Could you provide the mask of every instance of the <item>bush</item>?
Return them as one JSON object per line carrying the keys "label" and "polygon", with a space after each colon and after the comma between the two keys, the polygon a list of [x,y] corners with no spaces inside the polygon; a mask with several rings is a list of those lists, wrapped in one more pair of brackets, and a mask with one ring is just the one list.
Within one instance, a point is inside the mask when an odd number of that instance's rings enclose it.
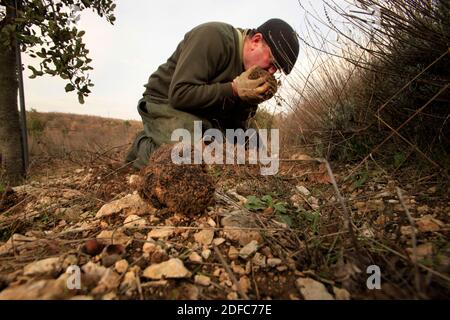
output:
{"label": "bush", "polygon": [[[386,143],[377,151],[391,160],[398,151],[409,155],[417,147],[428,157],[443,165],[450,149],[450,129],[448,124],[450,116],[450,91],[448,87],[450,80],[450,1],[389,0],[383,1],[357,1],[360,7],[381,7],[381,24],[376,28],[369,28],[366,24],[329,4],[325,7],[347,19],[353,26],[351,34],[338,28],[329,18],[330,28],[346,40],[341,43],[345,54],[341,54],[344,64],[329,56],[314,75],[308,75],[308,81],[302,89],[296,108],[284,124],[286,139],[301,140],[292,131],[302,132],[303,143],[319,142],[325,146],[314,150],[321,152],[321,156],[359,161],[386,139]],[[402,138],[393,132],[398,128]],[[412,155],[409,160],[418,161]]]}
{"label": "bush", "polygon": [[258,108],[257,112],[253,118],[250,122],[250,127],[257,129],[267,129],[269,130],[277,127],[276,115],[262,108]]}
{"label": "bush", "polygon": [[27,128],[28,134],[32,135],[30,136],[38,137],[42,136],[43,133],[46,127],[46,122],[40,118],[39,114],[33,109],[30,110],[32,111],[28,113],[27,122]]}

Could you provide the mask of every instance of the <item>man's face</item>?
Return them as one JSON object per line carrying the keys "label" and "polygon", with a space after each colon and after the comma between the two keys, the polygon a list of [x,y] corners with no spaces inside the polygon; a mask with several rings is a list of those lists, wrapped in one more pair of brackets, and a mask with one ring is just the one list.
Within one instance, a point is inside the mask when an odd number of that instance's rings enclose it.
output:
{"label": "man's face", "polygon": [[243,58],[245,71],[246,70],[253,66],[257,65],[271,74],[274,74],[277,70],[273,56],[270,48],[264,40],[261,33],[257,33],[247,41],[244,46]]}

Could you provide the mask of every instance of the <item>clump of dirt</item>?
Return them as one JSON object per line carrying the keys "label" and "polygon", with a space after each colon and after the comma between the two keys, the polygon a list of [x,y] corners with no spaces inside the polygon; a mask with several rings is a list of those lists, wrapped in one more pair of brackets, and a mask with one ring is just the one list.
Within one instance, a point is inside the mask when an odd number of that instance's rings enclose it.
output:
{"label": "clump of dirt", "polygon": [[214,203],[214,197],[215,187],[213,178],[208,173],[205,164],[174,164],[171,158],[171,152],[173,145],[163,145],[155,151],[149,160],[149,165],[141,170],[141,174],[143,178],[138,189],[140,196],[144,199],[150,201],[153,206],[160,209],[166,208],[169,213],[178,213],[190,216],[197,214],[202,214],[206,208]]}
{"label": "clump of dirt", "polygon": [[277,90],[278,86],[278,84],[274,76],[272,75],[267,71],[259,67],[257,67],[249,76],[250,79],[257,79],[262,77],[266,77],[267,78],[266,82],[269,84],[269,88],[264,94],[264,99],[267,100],[273,97]]}

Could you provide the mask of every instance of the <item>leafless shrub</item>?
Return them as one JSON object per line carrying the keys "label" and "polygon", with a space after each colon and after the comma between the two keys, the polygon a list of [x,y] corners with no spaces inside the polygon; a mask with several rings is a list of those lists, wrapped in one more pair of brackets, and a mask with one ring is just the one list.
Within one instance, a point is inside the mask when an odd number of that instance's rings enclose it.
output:
{"label": "leafless shrub", "polygon": [[[386,154],[399,151],[408,154],[413,153],[421,156],[439,167],[446,165],[444,158],[450,144],[448,123],[450,99],[448,87],[450,80],[450,32],[449,1],[391,0],[380,1],[376,0],[348,2],[324,0],[321,15],[312,8],[301,7],[305,15],[305,33],[300,35],[303,45],[303,59],[307,59],[307,72],[298,71],[292,82],[300,84],[294,87],[296,99],[291,104],[291,112],[286,120],[285,137],[315,146],[316,151],[328,158],[335,156],[343,157],[349,160],[359,160],[376,149],[379,153],[381,143]],[[300,131],[302,136],[292,134],[295,130]],[[388,141],[395,144],[384,144]]]}

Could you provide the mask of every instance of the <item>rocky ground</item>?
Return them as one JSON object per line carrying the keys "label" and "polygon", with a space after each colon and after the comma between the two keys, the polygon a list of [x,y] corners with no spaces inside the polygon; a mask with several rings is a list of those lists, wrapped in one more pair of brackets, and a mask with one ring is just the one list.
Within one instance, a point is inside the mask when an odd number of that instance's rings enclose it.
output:
{"label": "rocky ground", "polygon": [[[330,175],[323,164],[317,164],[307,156],[297,155],[283,162],[278,176],[260,177],[258,168],[241,166],[208,168],[216,184],[215,204],[193,216],[171,213],[154,207],[138,195],[140,174],[115,161],[92,163],[82,166],[48,164],[25,185],[3,191],[0,204],[0,284],[0,299],[357,299],[448,298],[450,279],[449,215],[448,186],[440,184],[436,175],[410,185],[402,185],[400,181],[370,169],[363,180],[361,174],[345,180],[352,167],[334,168],[334,174]],[[367,286],[367,266],[378,265],[381,271],[381,290],[370,290]],[[80,288],[69,288],[73,277],[73,265],[80,268]],[[334,177],[337,181],[338,193],[332,183]]]}

